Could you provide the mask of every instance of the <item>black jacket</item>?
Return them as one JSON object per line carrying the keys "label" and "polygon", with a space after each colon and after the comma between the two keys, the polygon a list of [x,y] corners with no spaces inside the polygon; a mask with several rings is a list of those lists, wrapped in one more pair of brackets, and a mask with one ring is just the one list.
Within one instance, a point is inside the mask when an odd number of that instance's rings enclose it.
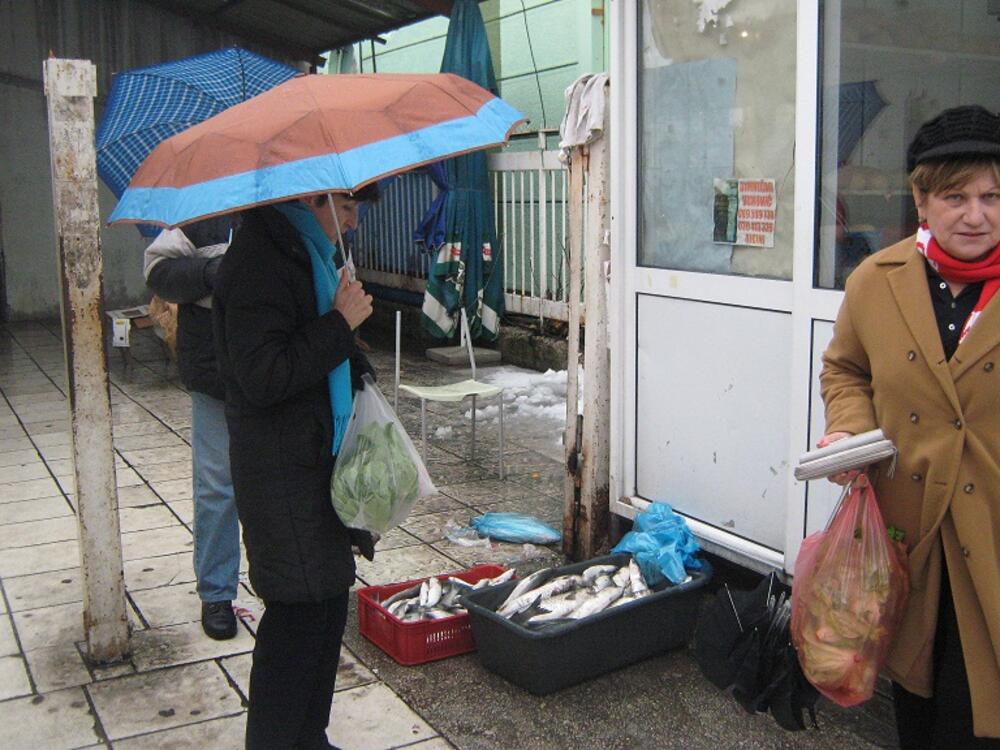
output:
{"label": "black jacket", "polygon": [[[194,304],[199,300],[212,294],[215,276],[222,257],[177,257],[159,259],[147,272],[147,286],[166,302],[178,303],[177,359],[181,381],[187,389],[206,394],[220,400],[224,399],[224,389],[218,373],[212,329],[211,309]],[[196,248],[228,241],[230,221],[224,218],[204,221],[183,229]]]}
{"label": "black jacket", "polygon": [[249,562],[250,581],[257,594],[266,601],[300,602],[326,599],[347,591],[354,581],[355,566],[351,549],[352,536],[336,515],[331,505],[330,482],[334,461],[331,454],[332,422],[327,375],[331,370],[356,353],[354,334],[338,311],[318,316],[309,257],[292,225],[275,208],[265,207],[248,211],[219,269],[214,287],[213,322],[221,375],[225,389],[233,484]]}

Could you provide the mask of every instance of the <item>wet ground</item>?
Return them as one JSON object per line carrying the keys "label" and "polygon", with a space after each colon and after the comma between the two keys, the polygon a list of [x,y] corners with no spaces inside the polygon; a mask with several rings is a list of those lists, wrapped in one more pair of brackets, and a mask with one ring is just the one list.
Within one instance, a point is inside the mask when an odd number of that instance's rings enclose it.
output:
{"label": "wet ground", "polygon": [[[118,350],[111,353],[112,404],[121,524],[133,652],[128,663],[97,669],[84,660],[80,572],[62,346],[56,322],[9,324],[0,335],[0,748],[25,748],[241,748],[253,633],[262,608],[243,578],[239,602],[242,628],[233,641],[215,642],[202,635],[191,567],[190,402],[150,331],[134,332],[128,366]],[[329,735],[344,750],[418,749],[595,748],[892,748],[891,714],[881,700],[848,712],[821,703],[818,730],[786,734],[768,716],[749,716],[701,677],[687,650],[674,651],[546,697],[535,697],[481,668],[475,653],[414,667],[402,667],[359,634],[354,596]],[[447,538],[473,516],[492,510],[526,511],[558,527],[561,518],[560,419],[564,379],[511,368],[482,369],[478,376],[507,386],[505,479],[497,479],[499,425],[488,401],[482,403],[473,457],[467,403],[428,405],[428,466],[439,492],[415,508],[406,522],[379,542],[375,563],[359,562],[357,587],[455,571],[480,562],[496,562],[526,570],[561,561],[555,549],[515,545],[465,546]],[[405,355],[401,380],[425,386],[464,379],[470,374]],[[400,398],[399,414],[419,446],[420,404]],[[384,392],[392,399],[392,355],[372,352]],[[630,637],[627,621],[619,633],[622,643]]]}

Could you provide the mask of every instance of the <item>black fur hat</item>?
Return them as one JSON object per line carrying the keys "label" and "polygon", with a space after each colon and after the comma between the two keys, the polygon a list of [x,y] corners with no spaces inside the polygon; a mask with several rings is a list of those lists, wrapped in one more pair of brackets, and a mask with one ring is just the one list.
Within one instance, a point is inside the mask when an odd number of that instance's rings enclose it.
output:
{"label": "black fur hat", "polygon": [[1000,157],[1000,116],[977,105],[965,105],[946,110],[920,127],[907,152],[907,170],[912,171],[917,164],[930,160],[958,156],[987,156]]}

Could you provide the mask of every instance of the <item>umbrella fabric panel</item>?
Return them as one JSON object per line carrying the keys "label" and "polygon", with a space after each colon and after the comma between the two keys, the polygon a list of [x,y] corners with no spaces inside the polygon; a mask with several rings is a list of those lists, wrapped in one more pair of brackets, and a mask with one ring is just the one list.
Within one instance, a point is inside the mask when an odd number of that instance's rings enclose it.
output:
{"label": "umbrella fabric panel", "polygon": [[426,171],[439,191],[414,232],[413,240],[419,244],[423,244],[425,248],[434,248],[440,246],[444,241],[445,236],[446,218],[445,214],[448,185],[448,178],[443,163],[437,162],[427,166]]}
{"label": "umbrella fabric panel", "polygon": [[846,164],[867,128],[887,104],[879,94],[875,81],[866,81],[840,84],[839,91],[838,136],[838,165]]}
{"label": "umbrella fabric panel", "polygon": [[163,140],[236,104],[261,93],[299,74],[295,68],[235,47],[125,72],[116,75],[96,138],[99,174],[116,196],[120,196],[143,159]]}
{"label": "umbrella fabric panel", "polygon": [[[133,87],[131,92],[143,98],[143,103],[136,108],[135,113],[150,123],[140,130],[122,135],[105,136],[99,131],[97,141],[99,175],[117,197],[121,196],[135,170],[146,156],[162,141],[220,111],[213,101],[193,90],[165,91],[162,81],[146,80]],[[108,107],[116,106],[115,95],[122,92],[114,90]],[[184,119],[174,119],[174,113],[184,112]],[[114,138],[113,145],[109,146],[108,136]]]}
{"label": "umbrella fabric panel", "polygon": [[[174,226],[200,218],[303,195],[327,191],[348,191],[379,178],[457,154],[504,143],[508,133],[521,119],[521,114],[499,99],[491,99],[474,115],[453,120],[358,147],[343,153],[331,153],[295,159],[296,145],[305,137],[309,143],[324,136],[318,126],[311,135],[281,136],[260,145],[246,139],[233,139],[221,134],[199,140],[197,146],[178,150],[166,167],[187,185],[175,187],[169,184],[151,187],[142,186],[140,178],[146,163],[123,195],[110,218],[110,222],[143,222]],[[220,173],[224,176],[194,181],[188,178],[188,173],[204,176]],[[238,167],[243,169],[235,174],[224,174]],[[173,145],[173,139],[160,147]],[[274,165],[258,167],[261,162]]]}
{"label": "umbrella fabric panel", "polygon": [[[370,144],[382,144],[396,136],[427,131],[434,126],[475,116],[479,126],[490,128],[498,141],[505,138],[513,117],[521,114],[475,85],[454,76],[380,75],[301,76],[178,134],[152,152],[133,177],[130,187],[183,186],[206,179],[335,152],[342,154]],[[210,149],[201,147],[208,138]]]}

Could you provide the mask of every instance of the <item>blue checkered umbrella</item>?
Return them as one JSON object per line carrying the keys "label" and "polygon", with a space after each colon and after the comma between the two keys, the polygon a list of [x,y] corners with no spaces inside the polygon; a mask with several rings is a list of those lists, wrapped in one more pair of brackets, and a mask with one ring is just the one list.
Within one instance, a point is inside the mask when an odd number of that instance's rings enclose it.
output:
{"label": "blue checkered umbrella", "polygon": [[116,75],[96,137],[98,174],[119,199],[142,161],[161,141],[234,105],[255,96],[296,75],[296,69],[237,47],[225,49],[157,65],[123,72]]}

